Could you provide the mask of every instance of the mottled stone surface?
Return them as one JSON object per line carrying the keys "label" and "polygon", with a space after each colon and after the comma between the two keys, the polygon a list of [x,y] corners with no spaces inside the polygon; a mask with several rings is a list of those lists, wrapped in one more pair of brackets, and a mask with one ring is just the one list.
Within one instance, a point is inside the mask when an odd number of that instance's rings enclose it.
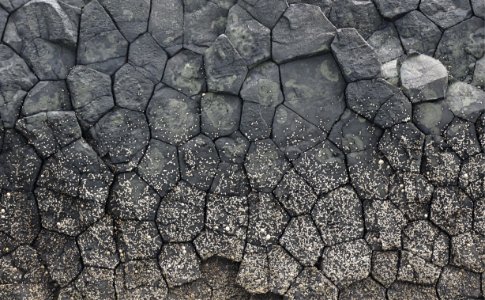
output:
{"label": "mottled stone surface", "polygon": [[0,0],[0,299],[325,299],[428,300],[482,299],[485,285],[485,41],[483,0],[112,0]]}

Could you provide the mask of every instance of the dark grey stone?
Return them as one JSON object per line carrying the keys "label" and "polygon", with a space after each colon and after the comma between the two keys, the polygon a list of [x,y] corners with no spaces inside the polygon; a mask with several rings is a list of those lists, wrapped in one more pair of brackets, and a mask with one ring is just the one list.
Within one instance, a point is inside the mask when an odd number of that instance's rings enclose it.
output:
{"label": "dark grey stone", "polygon": [[35,198],[32,193],[16,191],[14,192],[7,192],[2,189],[0,196],[0,229],[2,233],[11,237],[10,246],[2,241],[2,245],[0,247],[0,257],[4,254],[9,252],[21,244],[29,244],[33,242],[40,230],[40,220]]}
{"label": "dark grey stone", "polygon": [[283,102],[284,98],[280,86],[280,77],[278,65],[272,62],[266,62],[257,66],[250,70],[244,82],[240,92],[241,98],[245,101],[255,102],[265,106],[274,107]]}
{"label": "dark grey stone", "polygon": [[403,123],[395,125],[391,128],[386,130],[379,141],[379,149],[387,159],[394,170],[398,170],[404,172],[414,172],[419,173],[421,166],[423,151],[423,146],[425,137],[423,133],[416,128],[412,123]]}
{"label": "dark grey stone", "polygon": [[473,202],[467,195],[457,188],[451,187],[439,187],[434,192],[431,207],[431,220],[438,226],[451,235],[457,235],[471,230],[472,226]]}
{"label": "dark grey stone", "polygon": [[147,72],[146,76],[155,84],[161,80],[167,59],[167,55],[163,49],[159,46],[150,33],[145,33],[130,44],[128,58],[129,63],[136,67],[141,68]]}
{"label": "dark grey stone", "polygon": [[395,17],[413,10],[417,9],[420,2],[419,0],[412,0],[403,2],[396,0],[376,0],[375,3],[380,13],[385,17],[391,19]]}
{"label": "dark grey stone", "polygon": [[325,248],[322,255],[321,266],[323,273],[339,287],[344,287],[366,278],[369,275],[371,267],[371,249],[364,239],[359,239],[357,240],[343,243]]}
{"label": "dark grey stone", "polygon": [[20,131],[34,147],[43,158],[46,158],[60,150],[61,148],[78,139],[81,138],[81,129],[78,123],[74,112],[50,111],[46,113],[43,112],[17,120],[16,129]]}
{"label": "dark grey stone", "polygon": [[324,246],[324,244],[317,229],[314,224],[310,216],[305,215],[292,218],[286,228],[280,239],[280,244],[300,262],[303,266],[313,266],[317,261]]}
{"label": "dark grey stone", "polygon": [[406,251],[401,252],[400,266],[398,276],[398,280],[415,283],[415,284],[430,285],[435,285],[440,275],[441,268],[433,264],[426,261],[420,257],[415,255],[410,252]]}
{"label": "dark grey stone", "polygon": [[370,277],[368,277],[360,281],[354,283],[343,289],[340,294],[339,299],[345,300],[354,299],[369,299],[382,300],[386,299],[386,289]]}
{"label": "dark grey stone", "polygon": [[[478,207],[485,195],[485,189],[483,189],[485,182],[485,171],[483,167],[482,167],[485,162],[485,154],[477,154],[464,162],[460,171],[460,177],[459,179],[460,187],[471,196],[474,200],[478,201],[476,204],[476,218],[480,215]],[[481,228],[477,225],[477,231],[485,230],[485,228]]]}
{"label": "dark grey stone", "polygon": [[204,53],[204,59],[208,90],[215,92],[225,92],[236,95],[238,94],[244,81],[248,71],[245,61],[237,51],[226,35],[221,34]]}
{"label": "dark grey stone", "polygon": [[458,80],[462,80],[472,73],[472,69],[470,69],[470,65],[476,62],[475,61],[484,55],[485,43],[483,28],[485,26],[485,22],[482,18],[472,17],[446,30],[443,34],[434,56],[442,62],[448,69],[451,76]]}
{"label": "dark grey stone", "polygon": [[294,161],[295,170],[309,183],[318,195],[328,192],[348,182],[348,177],[344,155],[336,146],[328,141],[324,141],[313,148],[302,154],[299,158]]}
{"label": "dark grey stone", "polygon": [[248,179],[242,164],[237,164],[225,162],[221,162],[218,166],[215,176],[210,189],[210,192],[222,195],[232,196],[235,195],[248,195],[250,188]]}
{"label": "dark grey stone", "polygon": [[157,214],[157,224],[163,239],[170,242],[182,242],[189,241],[195,238],[202,229],[204,224],[205,192],[193,187],[186,182],[180,181],[177,186],[162,199]]}
{"label": "dark grey stone", "polygon": [[268,253],[269,282],[271,292],[280,295],[284,295],[291,285],[302,269],[301,265],[282,247],[278,245],[273,245]]}
{"label": "dark grey stone", "polygon": [[413,106],[413,122],[423,133],[427,134],[440,135],[442,132],[454,118],[453,112],[451,111],[446,102],[443,99],[442,101],[424,102]]}
{"label": "dark grey stone", "polygon": [[37,182],[38,173],[41,168],[42,162],[34,150],[20,134],[13,130],[9,130],[4,133],[3,146],[0,155],[0,187],[5,190],[9,191],[13,191],[17,190],[22,191],[32,191],[36,182]]}
{"label": "dark grey stone", "polygon": [[275,109],[272,107],[265,106],[261,104],[247,101],[244,101],[242,109],[240,124],[239,123],[240,130],[246,137],[248,140],[253,141],[265,139],[269,138],[271,134],[272,128],[271,126],[275,116]]}
{"label": "dark grey stone", "polygon": [[457,184],[458,179],[458,175],[460,168],[460,160],[456,153],[453,152],[445,142],[443,138],[439,136],[427,136],[425,141],[424,152],[424,163],[422,167],[422,171],[424,175],[431,183],[442,186]]}
{"label": "dark grey stone", "polygon": [[138,172],[142,178],[158,192],[162,197],[176,184],[180,177],[177,151],[176,147],[152,138],[143,158],[140,162],[138,168]]}
{"label": "dark grey stone", "polygon": [[312,217],[322,237],[323,242],[326,246],[330,246],[357,239],[362,238],[364,233],[364,221],[362,215],[362,205],[355,191],[349,186],[345,186],[332,191],[319,199],[312,210]]}
{"label": "dark grey stone", "polygon": [[73,287],[68,287],[64,295],[61,294],[60,299],[81,299],[85,298],[113,300],[115,299],[114,277],[114,270],[96,267],[86,266],[73,283]]}
{"label": "dark grey stone", "polygon": [[372,149],[376,147],[383,133],[383,131],[378,127],[364,118],[356,114],[350,110],[346,110],[342,115],[337,123],[333,127],[329,135],[328,139],[347,154]]}
{"label": "dark grey stone", "polygon": [[224,234],[220,232],[215,231],[208,229],[206,229],[199,234],[199,235],[193,242],[198,253],[201,258],[205,260],[210,258],[214,256],[226,258],[232,261],[239,262],[242,260],[243,254],[244,249],[246,244],[244,240],[237,237]]}
{"label": "dark grey stone", "polygon": [[284,155],[277,147],[272,140],[267,139],[265,140],[256,141],[251,143],[244,165],[252,188],[264,192],[271,192],[276,186],[290,166]]}
{"label": "dark grey stone", "polygon": [[151,221],[123,220],[115,220],[115,237],[121,262],[125,262],[133,260],[150,259],[155,259],[162,245],[162,239],[158,232],[155,222]]}
{"label": "dark grey stone", "polygon": [[416,10],[410,12],[403,17],[395,21],[395,25],[399,34],[403,46],[407,53],[415,51],[431,56],[433,55],[440,40],[442,33],[438,27],[430,20],[420,12]]}
{"label": "dark grey stone", "polygon": [[113,88],[116,104],[123,108],[144,112],[152,94],[154,87],[154,83],[150,80],[149,75],[144,69],[136,67],[130,64],[126,64],[115,73]]}
{"label": "dark grey stone", "polygon": [[476,154],[480,153],[481,150],[479,141],[478,141],[474,123],[469,122],[458,118],[455,118],[449,125],[444,133],[445,138],[447,143],[453,150],[456,153],[461,157],[459,158],[465,159]]}
{"label": "dark grey stone", "polygon": [[423,0],[419,6],[420,11],[421,11],[434,22],[438,25],[443,28],[448,28],[468,18],[472,15],[472,10],[469,1],[463,0]]}
{"label": "dark grey stone", "polygon": [[80,22],[79,41],[77,52],[77,63],[83,65],[87,65],[92,68],[108,74],[113,74],[125,61],[128,50],[128,42],[118,30],[114,22],[105,10],[97,0],[93,0],[83,8]]}
{"label": "dark grey stone", "polygon": [[426,261],[435,265],[442,267],[448,264],[449,256],[449,248],[450,240],[448,236],[437,227],[427,220],[420,220],[411,223],[403,229],[403,233],[402,237],[403,243],[403,249],[404,249]]}
{"label": "dark grey stone", "polygon": [[206,89],[203,61],[202,55],[193,52],[189,50],[182,50],[168,60],[164,75],[163,76],[163,82],[175,89],[189,96],[198,94]]}
{"label": "dark grey stone", "polygon": [[109,76],[93,69],[83,66],[75,66],[70,72],[67,78],[67,82],[71,96],[72,104],[77,116],[80,120],[82,126],[88,126],[93,125],[107,112],[114,107],[114,102],[111,87],[111,80]]}
{"label": "dark grey stone", "polygon": [[451,260],[453,265],[460,267],[479,273],[483,273],[485,270],[485,259],[482,257],[485,253],[485,237],[472,231],[466,233],[451,237]]}
{"label": "dark grey stone", "polygon": [[72,110],[71,102],[68,89],[65,81],[40,81],[27,93],[22,106],[22,114],[27,116],[35,114],[40,112]]}
{"label": "dark grey stone", "polygon": [[211,194],[207,198],[207,206],[206,227],[212,230],[243,240],[245,240],[248,227],[248,200],[246,196],[223,196]]}
{"label": "dark grey stone", "polygon": [[37,75],[42,80],[48,80],[65,79],[69,71],[75,64],[75,54],[78,38],[78,27],[80,10],[73,7],[68,7],[61,2],[44,0],[40,0],[27,3],[14,12],[9,18],[5,30],[3,40],[26,59]]}
{"label": "dark grey stone", "polygon": [[127,262],[119,265],[115,272],[115,288],[117,297],[129,299],[140,299],[144,298],[161,299],[166,299],[168,291],[167,286],[157,262],[154,258],[147,260],[139,260]]}
{"label": "dark grey stone", "polygon": [[241,115],[241,100],[236,96],[221,94],[207,93],[202,96],[201,103],[201,132],[213,139],[231,134],[237,130],[239,125],[239,119]]}
{"label": "dark grey stone", "polygon": [[470,271],[458,268],[451,266],[446,266],[443,270],[442,275],[437,285],[436,289],[441,299],[447,300],[463,298],[477,298],[481,297],[480,284],[480,274],[475,273]]}
{"label": "dark grey stone", "polygon": [[219,157],[214,144],[207,136],[199,135],[189,141],[182,146],[178,148],[179,154],[179,162],[181,174],[181,178],[200,189],[205,191],[209,190],[211,184],[215,175],[217,167],[219,163]]}
{"label": "dark grey stone", "polygon": [[352,110],[381,127],[388,128],[396,124],[410,121],[412,110],[412,106],[410,102],[399,89],[383,79],[365,80],[349,83],[346,90],[347,103]]}
{"label": "dark grey stone", "polygon": [[402,212],[394,205],[391,202],[383,200],[369,200],[364,202],[363,206],[364,208],[364,217],[366,230],[366,234],[365,238],[367,242],[373,250],[382,250],[386,251],[391,250],[397,250],[401,248],[401,230],[405,227],[407,222]]}
{"label": "dark grey stone", "polygon": [[473,14],[474,12],[475,16],[480,17],[483,19],[485,19],[485,3],[479,0],[471,0],[470,2],[473,9]]}
{"label": "dark grey stone", "polygon": [[400,71],[400,78],[402,87],[404,92],[410,99],[412,103],[416,103],[443,98],[445,96],[448,85],[448,73],[444,65],[438,60],[426,55],[418,54],[412,54],[407,57],[402,64]]}
{"label": "dark grey stone", "polygon": [[381,66],[376,53],[372,47],[365,41],[356,29],[352,28],[345,28],[343,29],[338,29],[335,37],[331,44],[331,48],[334,55],[342,70],[343,75],[348,82],[356,81],[358,80],[375,78],[379,76]]}
{"label": "dark grey stone", "polygon": [[440,299],[437,295],[435,287],[397,281],[391,285],[387,291],[388,298],[391,300],[407,299],[405,298],[420,300],[436,300]]}
{"label": "dark grey stone", "polygon": [[336,29],[334,25],[327,19],[318,6],[306,4],[292,4],[285,12],[273,29],[272,34],[272,56],[275,62],[279,63],[303,56],[307,56],[330,50],[330,45],[334,37]]}
{"label": "dark grey stone", "polygon": [[457,81],[453,83],[449,86],[447,96],[446,94],[445,102],[448,106],[455,116],[462,118],[471,122],[475,122],[482,112],[485,112],[485,92],[479,89],[472,85],[462,82]]}
{"label": "dark grey stone", "polygon": [[307,121],[285,106],[281,104],[276,110],[273,122],[273,127],[272,138],[275,143],[286,155],[290,159],[296,159],[304,152],[311,148],[320,142],[325,138],[325,134],[317,127]]}
{"label": "dark grey stone", "polygon": [[[147,30],[148,21],[151,5],[151,0],[146,0],[138,1],[134,3],[129,0],[100,0],[100,2],[113,19],[122,34],[129,42],[133,42],[136,38]],[[166,18],[169,15],[165,15]]]}
{"label": "dark grey stone", "polygon": [[398,58],[404,54],[404,51],[397,31],[395,27],[392,23],[388,23],[390,24],[386,24],[384,28],[376,30],[367,40],[368,44],[374,49],[377,55],[379,61],[383,64]]}
{"label": "dark grey stone", "polygon": [[372,257],[371,274],[373,278],[384,286],[387,287],[391,286],[397,277],[398,265],[399,255],[397,251],[372,251]]}
{"label": "dark grey stone", "polygon": [[112,173],[92,149],[83,139],[79,139],[66,146],[45,161],[37,181],[37,187],[35,191],[41,217],[42,225],[45,229],[52,230],[72,236],[79,234],[103,216],[106,202],[113,177]]}
{"label": "dark grey stone", "polygon": [[228,13],[226,29],[225,33],[237,51],[245,61],[247,65],[254,65],[264,61],[271,57],[271,31],[266,27],[256,20],[245,10],[236,4],[237,5],[232,6]]}
{"label": "dark grey stone", "polygon": [[325,131],[328,132],[345,109],[344,93],[345,83],[339,68],[331,54],[302,59],[286,63],[280,66],[281,78],[285,100],[284,104],[305,119]]}
{"label": "dark grey stone", "polygon": [[303,269],[298,276],[285,295],[290,299],[322,299],[337,300],[339,291],[337,287],[327,278],[323,275],[321,271],[314,267],[308,267]]}
{"label": "dark grey stone", "polygon": [[246,290],[252,293],[259,294],[263,294],[269,291],[269,275],[267,255],[265,248],[248,244],[245,249],[244,257],[240,265],[236,281],[240,285]]}
{"label": "dark grey stone", "polygon": [[85,231],[79,235],[77,239],[83,260],[83,263],[88,266],[101,267],[103,268],[114,269],[119,262],[119,258],[115,243],[113,221],[111,217],[107,216],[91,226]]}
{"label": "dark grey stone", "polygon": [[163,246],[159,258],[159,263],[168,285],[171,288],[187,283],[191,282],[201,277],[200,266],[200,261],[195,252],[195,250],[191,244],[187,243],[171,243]]}
{"label": "dark grey stone", "polygon": [[248,196],[249,212],[249,222],[247,234],[247,242],[257,246],[268,246],[277,244],[290,218],[288,215],[271,193],[261,193],[253,192]]}
{"label": "dark grey stone", "polygon": [[264,1],[244,0],[239,0],[238,4],[246,10],[258,21],[267,27],[272,29],[285,11],[289,5],[285,2],[287,1],[275,0]]}
{"label": "dark grey stone", "polygon": [[382,22],[380,15],[373,2],[369,0],[358,1],[350,0],[344,0],[342,1],[335,1],[330,11],[329,16],[330,21],[338,28],[356,28],[360,34],[366,39],[375,31],[378,29]]}
{"label": "dark grey stone", "polygon": [[427,219],[428,217],[432,194],[434,189],[433,185],[427,181],[423,175],[418,173],[404,173],[398,172],[393,175],[390,182],[389,199],[409,220]]}
{"label": "dark grey stone", "polygon": [[[201,54],[204,54],[205,50],[209,48],[213,42],[217,39],[220,34],[223,34],[226,27],[228,8],[219,6],[216,2],[206,0],[198,1],[183,0],[183,12],[184,16],[179,15],[183,22],[179,25],[183,27],[183,44],[184,48],[188,49]],[[172,25],[167,24],[161,28],[172,28]],[[179,29],[173,32],[181,35],[181,30]],[[163,11],[161,11],[160,19],[164,16]],[[181,22],[179,19],[175,22]]]}
{"label": "dark grey stone", "polygon": [[183,0],[169,0],[167,1],[154,1],[151,5],[148,27],[148,31],[158,43],[162,47],[171,55],[174,54],[182,48],[184,31],[184,5]]}
{"label": "dark grey stone", "polygon": [[244,162],[246,154],[249,148],[249,141],[238,131],[227,137],[222,137],[216,140],[215,144],[219,154],[221,161],[226,162],[239,163],[239,164]]}
{"label": "dark grey stone", "polygon": [[74,238],[50,231],[43,230],[40,233],[35,242],[34,247],[38,252],[41,259],[45,262],[50,275],[59,285],[64,286],[68,284],[73,280],[81,273],[82,267],[81,255]]}
{"label": "dark grey stone", "polygon": [[126,173],[122,173],[117,176],[112,187],[108,206],[109,211],[114,218],[121,219],[154,220],[156,214],[156,210],[160,202],[160,198],[152,188],[135,173],[131,172]]}
{"label": "dark grey stone", "polygon": [[152,137],[173,145],[180,145],[197,135],[200,131],[200,126],[199,101],[195,98],[189,98],[183,94],[173,89],[161,86],[157,88],[148,105],[146,115],[148,119]]}
{"label": "dark grey stone", "polygon": [[317,197],[313,190],[297,172],[293,169],[289,169],[283,177],[273,192],[278,200],[292,216],[301,215],[306,213],[308,214],[317,200]]}
{"label": "dark grey stone", "polygon": [[145,148],[149,144],[150,132],[145,116],[141,113],[126,109],[116,108],[105,115],[90,129],[91,138],[94,140],[94,147],[100,157],[105,157],[107,161],[115,166],[119,169],[131,171],[136,166],[143,155]]}

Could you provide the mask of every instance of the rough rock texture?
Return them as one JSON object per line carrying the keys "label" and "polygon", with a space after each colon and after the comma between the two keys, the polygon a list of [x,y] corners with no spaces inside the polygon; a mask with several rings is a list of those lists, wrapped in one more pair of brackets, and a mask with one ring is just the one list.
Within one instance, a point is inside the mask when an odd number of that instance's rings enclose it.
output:
{"label": "rough rock texture", "polygon": [[485,285],[485,35],[483,0],[139,0],[0,0],[0,299],[351,299],[446,299],[482,299]]}

